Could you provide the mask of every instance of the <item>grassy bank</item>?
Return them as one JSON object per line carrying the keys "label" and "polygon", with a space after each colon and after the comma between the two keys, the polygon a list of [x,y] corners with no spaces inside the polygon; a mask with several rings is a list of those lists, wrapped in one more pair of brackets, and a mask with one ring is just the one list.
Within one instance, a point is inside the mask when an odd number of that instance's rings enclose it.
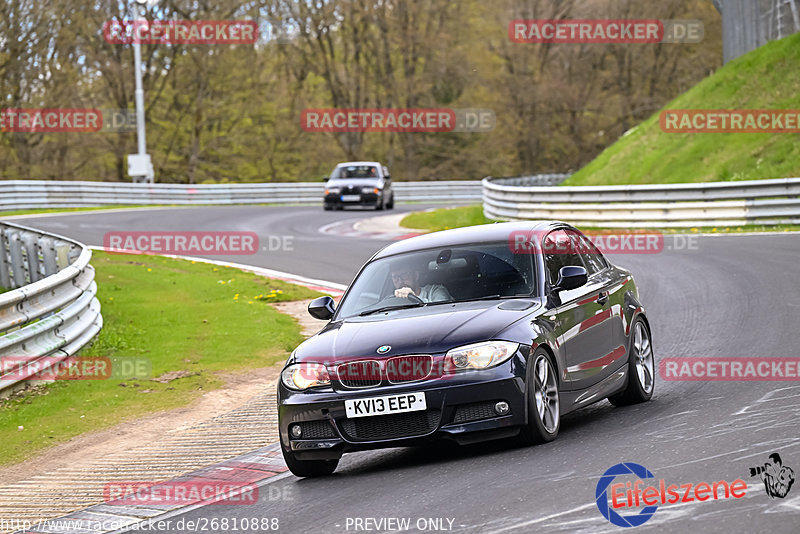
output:
{"label": "grassy bank", "polygon": [[423,229],[433,231],[437,231],[468,226],[490,223],[494,221],[485,217],[483,213],[483,209],[481,205],[475,205],[462,207],[437,209],[429,211],[411,213],[401,220],[401,226],[413,229]]}
{"label": "grassy bank", "polygon": [[800,133],[664,133],[658,121],[662,110],[673,109],[800,109],[800,33],[778,41],[774,41],[732,61],[670,103],[651,117],[631,130],[591,162],[568,179],[563,185],[600,185],[748,180],[800,176]]}
{"label": "grassy bank", "polygon": [[93,259],[105,326],[93,345],[81,353],[87,356],[140,359],[150,367],[152,378],[162,377],[162,382],[150,378],[58,381],[23,392],[0,403],[0,440],[4,445],[0,465],[22,461],[47,447],[83,433],[108,427],[138,416],[187,404],[204,392],[224,385],[222,374],[271,365],[283,359],[303,339],[295,320],[274,310],[268,303],[312,298],[320,294],[302,287],[268,279],[234,269],[155,256],[109,254],[95,251]]}

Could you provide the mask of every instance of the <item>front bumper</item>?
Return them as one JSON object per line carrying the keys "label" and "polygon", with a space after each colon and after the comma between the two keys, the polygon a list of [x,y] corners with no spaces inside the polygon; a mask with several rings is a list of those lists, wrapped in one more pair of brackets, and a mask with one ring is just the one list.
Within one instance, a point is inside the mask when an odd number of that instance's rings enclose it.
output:
{"label": "front bumper", "polygon": [[[509,361],[490,369],[455,373],[441,378],[400,385],[392,385],[352,391],[339,391],[329,388],[300,392],[278,385],[279,432],[282,445],[296,454],[299,459],[335,459],[347,452],[393,447],[412,446],[439,439],[448,439],[464,444],[516,435],[527,420],[525,370],[528,347],[523,347]],[[425,392],[427,407],[425,411],[347,419],[345,411],[344,400],[405,393]],[[506,415],[498,415],[492,408],[497,401],[506,401],[510,409]],[[289,427],[300,423],[304,434],[298,439],[289,436]]]}
{"label": "front bumper", "polygon": [[381,193],[377,194],[371,191],[369,192],[362,192],[358,195],[360,200],[351,200],[343,201],[342,198],[343,195],[339,193],[335,194],[329,194],[325,195],[323,201],[326,206],[375,206],[381,198]]}

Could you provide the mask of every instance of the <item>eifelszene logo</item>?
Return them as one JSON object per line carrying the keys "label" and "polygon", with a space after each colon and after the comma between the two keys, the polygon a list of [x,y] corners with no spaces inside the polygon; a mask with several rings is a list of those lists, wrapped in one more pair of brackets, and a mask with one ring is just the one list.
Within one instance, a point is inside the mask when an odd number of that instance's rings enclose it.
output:
{"label": "eifelszene logo", "polygon": [[[657,486],[644,486],[644,479],[655,479],[654,474],[642,465],[630,462],[615,464],[601,476],[596,487],[596,504],[601,514],[612,524],[622,527],[634,527],[642,525],[654,515],[660,505],[724,499],[741,499],[746,495],[747,483],[739,478],[730,483],[725,481],[673,484],[668,485],[664,479],[659,479]],[[637,478],[633,483],[629,481],[613,483],[616,478],[631,475]],[[627,508],[637,508],[643,506],[637,513],[623,516],[619,512]]]}
{"label": "eifelszene logo", "polygon": [[750,477],[759,476],[764,483],[766,492],[771,498],[784,498],[790,490],[795,479],[794,471],[790,467],[782,465],[780,454],[776,452],[769,456],[769,461],[760,466],[750,468]]}
{"label": "eifelszene logo", "polygon": [[[601,514],[614,525],[625,527],[639,526],[649,520],[655,513],[658,507],[654,505],[645,507],[636,514],[622,516],[615,511],[616,499],[612,499],[612,506],[609,508],[608,488],[617,476],[633,474],[640,478],[637,483],[646,478],[654,478],[654,474],[639,464],[633,463],[619,463],[608,469],[599,480],[596,487],[596,504]],[[615,484],[612,488],[612,495],[615,486],[620,484]],[[636,500],[638,505],[638,493]]]}

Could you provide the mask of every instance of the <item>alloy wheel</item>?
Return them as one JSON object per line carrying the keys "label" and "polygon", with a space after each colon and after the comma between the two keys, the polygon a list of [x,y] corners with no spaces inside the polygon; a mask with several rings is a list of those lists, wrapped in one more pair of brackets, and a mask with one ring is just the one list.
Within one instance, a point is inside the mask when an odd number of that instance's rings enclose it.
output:
{"label": "alloy wheel", "polygon": [[556,377],[551,365],[547,357],[543,355],[539,355],[534,363],[534,393],[535,401],[539,417],[545,429],[548,433],[553,433],[557,429],[559,421],[559,397]]}
{"label": "alloy wheel", "polygon": [[639,382],[644,392],[648,394],[652,392],[654,381],[654,362],[653,353],[648,332],[643,323],[639,320],[635,325],[634,329],[633,350],[632,355],[634,359]]}

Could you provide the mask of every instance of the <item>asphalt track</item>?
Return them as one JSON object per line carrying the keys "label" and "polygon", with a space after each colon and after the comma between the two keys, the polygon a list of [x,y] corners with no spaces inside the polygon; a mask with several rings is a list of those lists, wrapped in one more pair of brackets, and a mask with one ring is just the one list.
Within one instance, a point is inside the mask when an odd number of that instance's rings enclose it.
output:
{"label": "asphalt track", "polygon": [[[171,521],[219,518],[278,518],[280,533],[397,532],[386,525],[363,521],[367,518],[409,518],[409,531],[504,532],[621,532],[601,515],[595,504],[595,486],[606,469],[620,462],[634,462],[645,466],[668,485],[742,479],[749,483],[745,498],[664,505],[637,532],[800,532],[800,481],[784,499],[768,497],[760,478],[749,476],[749,467],[764,464],[770,454],[777,451],[800,478],[800,382],[710,382],[658,381],[651,403],[618,409],[604,401],[564,417],[558,440],[538,447],[521,447],[509,442],[492,442],[466,447],[447,446],[413,449],[397,449],[345,455],[333,477],[301,480],[290,475],[279,477],[253,506],[212,505],[175,516]],[[664,357],[736,356],[779,357],[800,355],[800,265],[800,235],[696,236],[693,249],[668,244],[662,253],[615,255],[610,260],[634,271],[650,319],[657,362]],[[155,209],[28,218],[15,222],[77,238],[87,244],[100,245],[107,231],[254,231],[260,236],[292,236],[293,251],[262,251],[255,255],[221,258],[340,283],[349,283],[362,263],[389,241],[322,234],[317,229],[330,223],[375,215],[361,211],[327,212],[315,207],[211,207],[182,209]],[[414,205],[397,207],[407,212],[424,206]],[[186,532],[173,527],[160,532]]]}

